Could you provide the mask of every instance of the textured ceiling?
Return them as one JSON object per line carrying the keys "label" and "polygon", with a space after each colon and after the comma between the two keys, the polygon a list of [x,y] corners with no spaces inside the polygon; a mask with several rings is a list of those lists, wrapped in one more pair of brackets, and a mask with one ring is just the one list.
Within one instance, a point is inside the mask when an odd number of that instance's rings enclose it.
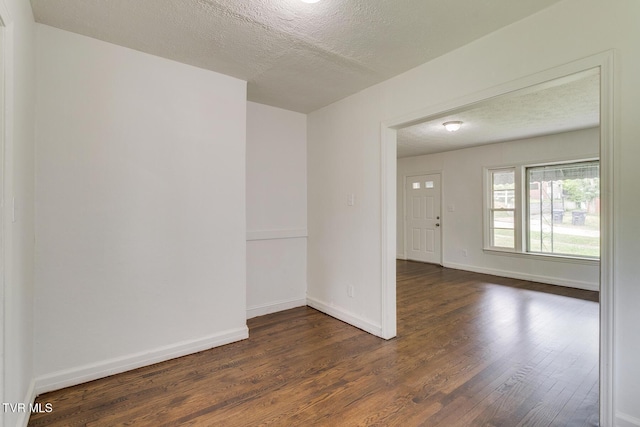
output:
{"label": "textured ceiling", "polygon": [[[472,107],[434,118],[422,123],[398,130],[398,158],[430,154],[497,142],[521,139],[599,126],[599,106],[600,92],[598,71],[594,69],[488,100]],[[463,121],[462,128],[456,132],[448,132],[442,124],[448,121]]]}
{"label": "textured ceiling", "polygon": [[199,67],[212,70],[248,81],[248,100],[306,113],[315,110],[428,61],[553,4],[560,0],[326,0],[310,5],[299,0],[30,0],[36,21],[45,24]]}

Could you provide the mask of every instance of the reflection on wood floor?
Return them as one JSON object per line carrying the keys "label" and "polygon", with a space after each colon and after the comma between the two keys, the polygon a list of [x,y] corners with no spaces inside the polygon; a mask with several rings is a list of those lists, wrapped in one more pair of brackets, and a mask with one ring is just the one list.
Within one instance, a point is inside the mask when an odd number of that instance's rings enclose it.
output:
{"label": "reflection on wood floor", "polygon": [[309,308],[303,307],[249,320],[250,339],[40,396],[37,402],[53,404],[53,413],[32,415],[29,426],[112,426],[116,425],[163,426],[201,425],[206,426],[302,425],[353,426],[598,426],[598,306],[596,293],[448,269],[426,264],[398,261],[398,337],[387,342]]}

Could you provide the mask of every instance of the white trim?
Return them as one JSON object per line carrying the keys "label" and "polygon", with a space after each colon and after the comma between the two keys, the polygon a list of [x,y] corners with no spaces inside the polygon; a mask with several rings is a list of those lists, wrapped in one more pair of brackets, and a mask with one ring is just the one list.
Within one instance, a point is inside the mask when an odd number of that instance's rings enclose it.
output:
{"label": "white trim", "polygon": [[[34,403],[36,398],[35,384],[35,380],[32,380],[26,393],[23,401],[29,408],[29,405]],[[20,415],[17,421],[16,426],[21,427],[27,427],[30,417],[31,413],[28,411],[20,414]]]}
{"label": "white trim", "polygon": [[307,302],[305,298],[301,298],[275,302],[247,308],[247,319],[278,312],[294,308],[305,306]]}
{"label": "white trim", "polygon": [[[494,250],[508,252],[521,252],[522,244],[522,232],[519,225],[522,224],[523,217],[522,212],[522,187],[521,176],[514,165],[503,167],[483,167],[483,210],[482,214],[483,222],[483,245],[485,250]],[[492,212],[501,208],[493,208],[493,179],[494,173],[501,173],[513,173],[514,181],[514,208],[502,209],[506,211],[513,211],[514,219],[514,249],[503,248],[491,245],[493,236],[491,232]]]}
{"label": "white trim", "polygon": [[618,220],[620,201],[614,198],[614,194],[619,191],[620,181],[619,176],[620,172],[616,166],[620,164],[620,152],[617,148],[617,137],[620,124],[618,99],[619,87],[613,85],[619,82],[614,79],[616,51],[611,50],[589,59],[600,64],[600,114],[601,118],[600,135],[601,219],[600,296],[600,425],[613,427],[615,402],[614,389],[614,349],[615,325],[614,321],[615,291],[614,262],[615,258],[614,225]]}
{"label": "white trim", "polygon": [[[7,217],[7,211],[4,198],[5,192],[6,173],[5,152],[5,135],[0,132],[0,324],[0,402],[5,402],[4,395],[5,397],[5,338],[8,333],[5,329],[8,322],[6,316],[5,300],[6,290],[5,285],[6,281],[5,258],[5,254],[8,248],[5,229],[8,228],[5,220]],[[6,129],[6,118],[5,79],[5,66],[6,28],[2,25],[4,19],[6,7],[4,1],[0,1],[0,79],[0,114],[0,129]],[[0,415],[0,425],[4,425],[4,421],[6,417],[3,411]]]}
{"label": "white trim", "polygon": [[248,330],[247,326],[229,330],[206,337],[181,342],[125,356],[118,357],[40,376],[36,378],[35,384],[36,394],[40,394],[68,387],[116,374],[206,350],[248,338]]}
{"label": "white trim", "polygon": [[600,266],[600,260],[596,258],[585,258],[569,256],[564,256],[552,254],[537,253],[529,252],[521,252],[510,250],[503,250],[496,248],[484,248],[483,252],[488,255],[507,256],[528,259],[534,259],[538,261],[544,261],[569,264],[577,264],[593,266]]}
{"label": "white trim", "polygon": [[396,255],[396,259],[402,260],[406,260],[407,258],[406,259],[406,254],[404,253],[397,253]]}
{"label": "white trim", "polygon": [[306,228],[300,229],[276,229],[254,230],[248,230],[246,238],[247,241],[264,240],[287,239],[296,238],[304,238],[308,237],[308,232]]}
{"label": "white trim", "polygon": [[381,135],[380,190],[381,216],[380,220],[381,254],[380,264],[381,274],[381,338],[390,339],[396,336],[397,332],[396,283],[396,262],[393,255],[397,250],[397,137],[397,131],[383,122],[381,126]]}
{"label": "white trim", "polygon": [[[380,154],[381,196],[381,227],[382,281],[381,285],[382,303],[382,329],[395,328],[395,278],[388,273],[395,270],[396,234],[395,216],[389,210],[396,206],[395,189],[397,177],[390,173],[396,163],[397,134],[396,129],[420,122],[429,118],[466,109],[488,99],[594,68],[600,68],[601,84],[600,162],[601,166],[601,249],[600,284],[600,426],[614,426],[614,379],[613,356],[615,329],[613,312],[615,291],[614,258],[614,225],[619,214],[619,201],[613,198],[620,185],[619,172],[615,167],[619,162],[620,151],[617,147],[616,137],[619,131],[619,81],[614,79],[616,51],[608,50],[493,87],[436,105],[428,105],[418,111],[381,122]],[[386,298],[393,294],[393,303]]]}
{"label": "white trim", "polygon": [[383,332],[381,326],[373,323],[361,317],[349,312],[342,308],[330,305],[313,298],[307,296],[307,305],[330,316],[347,323],[364,331],[383,338]]}
{"label": "white trim", "polygon": [[640,427],[640,419],[634,417],[627,414],[621,413],[617,413],[616,416],[616,422],[615,426],[618,427]]}
{"label": "white trim", "polygon": [[[493,170],[516,168],[531,167],[550,165],[557,165],[601,160],[599,153],[587,153],[589,154],[581,155],[576,158],[576,156],[561,156],[540,158],[530,161],[519,161],[506,163],[504,162],[491,164],[483,167],[484,169]],[[569,131],[556,134],[559,135],[581,131]],[[527,141],[527,139],[523,139],[522,141]],[[594,128],[586,128],[590,130]]]}
{"label": "white trim", "polygon": [[592,291],[599,291],[599,287],[598,283],[587,282],[540,275],[523,273],[505,270],[490,268],[479,267],[470,265],[455,263],[446,263],[442,266],[449,268],[503,277],[529,281],[580,289]]}
{"label": "white trim", "polygon": [[[6,319],[8,304],[6,300],[7,290],[6,285],[11,279],[11,252],[12,231],[9,220],[7,201],[13,196],[13,113],[13,75],[14,69],[13,20],[4,0],[0,0],[0,25],[2,33],[0,40],[2,53],[0,76],[0,114],[0,127],[3,131],[0,135],[0,324],[0,402],[6,402],[6,374],[7,370],[5,354],[5,343],[8,333],[5,329],[10,322]],[[4,425],[7,415],[3,411],[0,415],[0,425]]]}

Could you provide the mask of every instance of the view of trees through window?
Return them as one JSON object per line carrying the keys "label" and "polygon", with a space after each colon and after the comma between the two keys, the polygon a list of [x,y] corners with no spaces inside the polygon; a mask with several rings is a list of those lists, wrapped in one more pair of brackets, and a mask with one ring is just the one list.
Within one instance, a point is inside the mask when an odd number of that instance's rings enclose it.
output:
{"label": "view of trees through window", "polygon": [[[488,247],[503,250],[593,258],[600,258],[600,201],[599,162],[598,160],[520,168],[513,167],[489,170],[490,181],[489,230]],[[519,194],[523,194],[523,203],[517,202]],[[520,181],[526,186],[524,191],[520,189]],[[523,179],[515,179],[521,175]],[[518,214],[522,208],[522,215]],[[520,235],[524,239],[517,239]]]}
{"label": "view of trees through window", "polygon": [[600,254],[600,204],[599,181],[599,161],[576,163],[527,168],[526,176],[528,185],[527,204],[528,225],[527,238],[527,251],[534,252],[598,258]]}

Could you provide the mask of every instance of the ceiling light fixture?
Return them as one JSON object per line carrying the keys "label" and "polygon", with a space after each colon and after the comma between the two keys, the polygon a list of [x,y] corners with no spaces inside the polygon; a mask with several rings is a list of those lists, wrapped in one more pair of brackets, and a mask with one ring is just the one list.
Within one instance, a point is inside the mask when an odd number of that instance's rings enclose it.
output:
{"label": "ceiling light fixture", "polygon": [[446,129],[446,130],[450,132],[454,132],[460,129],[463,123],[462,121],[450,121],[443,123],[443,125]]}

